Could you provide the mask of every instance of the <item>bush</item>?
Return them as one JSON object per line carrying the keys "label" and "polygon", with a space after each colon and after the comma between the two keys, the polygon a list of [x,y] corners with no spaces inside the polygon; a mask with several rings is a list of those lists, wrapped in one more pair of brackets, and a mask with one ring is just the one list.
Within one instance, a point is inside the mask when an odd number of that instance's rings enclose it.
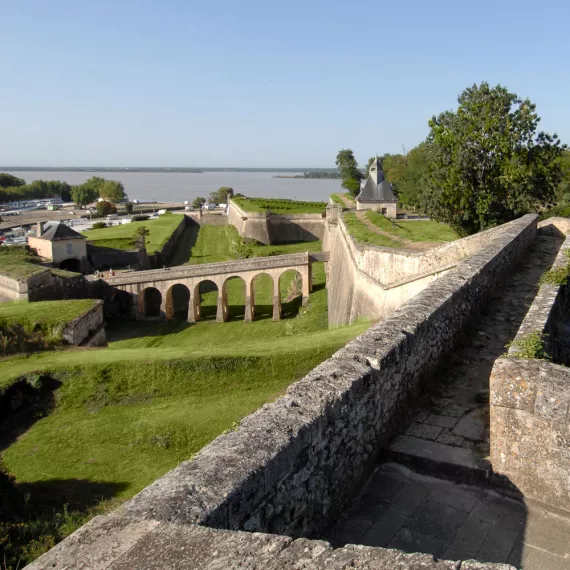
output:
{"label": "bush", "polygon": [[110,202],[106,201],[99,201],[96,206],[97,213],[101,216],[106,216],[112,214],[116,214],[117,210],[116,206]]}
{"label": "bush", "polygon": [[107,224],[104,222],[97,222],[92,225],[92,229],[102,229],[107,227]]}
{"label": "bush", "polygon": [[139,214],[139,215],[132,216],[131,220],[134,222],[141,221],[145,221],[149,219],[150,217],[147,215],[143,215]]}
{"label": "bush", "polygon": [[539,220],[547,219],[553,217],[570,217],[570,205],[566,204],[560,204],[544,210],[540,212]]}

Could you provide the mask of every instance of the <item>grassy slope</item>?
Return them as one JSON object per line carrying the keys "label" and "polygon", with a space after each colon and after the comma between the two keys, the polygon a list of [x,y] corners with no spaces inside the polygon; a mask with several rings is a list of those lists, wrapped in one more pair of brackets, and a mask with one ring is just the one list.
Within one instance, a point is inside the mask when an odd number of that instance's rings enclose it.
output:
{"label": "grassy slope", "polygon": [[364,224],[357,218],[355,213],[348,213],[344,215],[344,221],[349,233],[356,241],[381,246],[395,248],[401,247],[401,242],[392,240],[387,236],[375,233]]}
{"label": "grassy slope", "polygon": [[278,199],[252,198],[234,198],[234,200],[244,211],[253,213],[258,212],[265,212],[268,208],[271,212],[279,214],[322,213],[326,207],[327,203],[323,202],[298,201]]}
{"label": "grassy slope", "polygon": [[433,221],[410,221],[398,220],[393,222],[382,215],[372,211],[368,211],[365,216],[375,225],[384,231],[404,239],[416,242],[445,242],[452,241],[460,237],[454,230],[445,224]]}
{"label": "grassy slope", "polygon": [[3,324],[9,325],[16,324],[21,324],[25,326],[39,324],[39,325],[56,326],[67,323],[78,317],[93,307],[95,301],[90,299],[82,300],[46,301],[33,303],[23,302],[14,302],[0,303],[0,326]]}
{"label": "grassy slope", "polygon": [[0,274],[4,274],[17,279],[23,279],[44,271],[46,268],[37,264],[40,260],[40,258],[29,253],[24,246],[4,246],[0,248]]}
{"label": "grassy slope", "polygon": [[147,239],[147,250],[151,253],[162,248],[173,232],[181,222],[181,216],[174,214],[161,215],[158,219],[130,223],[101,229],[90,230],[82,234],[87,238],[89,242],[96,246],[127,250],[134,248],[134,237],[136,229],[143,226],[149,229],[150,233]]}

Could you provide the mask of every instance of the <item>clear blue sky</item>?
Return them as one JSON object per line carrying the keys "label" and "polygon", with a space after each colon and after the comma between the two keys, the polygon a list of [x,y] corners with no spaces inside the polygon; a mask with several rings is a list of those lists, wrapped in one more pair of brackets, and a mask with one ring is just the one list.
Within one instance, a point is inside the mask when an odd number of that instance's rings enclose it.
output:
{"label": "clear blue sky", "polygon": [[361,164],[373,153],[397,152],[417,145],[428,133],[427,121],[432,115],[455,106],[458,93],[475,82],[501,83],[536,102],[544,130],[558,132],[564,142],[570,142],[570,32],[570,5],[569,1],[446,0],[368,1],[258,0],[0,0],[0,165],[39,165],[329,167],[340,148],[352,148]]}

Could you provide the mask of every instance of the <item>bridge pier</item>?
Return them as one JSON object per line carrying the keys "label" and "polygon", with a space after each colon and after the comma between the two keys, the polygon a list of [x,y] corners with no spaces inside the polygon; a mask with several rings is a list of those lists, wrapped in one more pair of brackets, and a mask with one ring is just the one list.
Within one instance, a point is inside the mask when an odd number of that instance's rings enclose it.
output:
{"label": "bridge pier", "polygon": [[279,321],[281,318],[281,298],[279,284],[279,279],[274,279],[274,283],[273,306],[273,314],[272,321]]}
{"label": "bridge pier", "polygon": [[217,309],[216,320],[218,322],[223,322],[227,321],[228,315],[228,310],[227,293],[225,283],[222,287],[218,287]]}
{"label": "bridge pier", "polygon": [[250,322],[254,320],[255,314],[255,300],[253,282],[253,278],[248,282],[246,282],[245,308],[245,313],[244,322]]}

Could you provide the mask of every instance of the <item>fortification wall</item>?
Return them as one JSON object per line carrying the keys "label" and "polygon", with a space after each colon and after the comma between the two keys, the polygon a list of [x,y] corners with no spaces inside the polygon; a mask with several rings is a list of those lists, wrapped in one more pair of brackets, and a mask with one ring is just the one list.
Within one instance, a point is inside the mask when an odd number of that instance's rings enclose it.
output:
{"label": "fortification wall", "polygon": [[[508,352],[508,357],[496,359],[492,370],[490,386],[490,414],[491,460],[495,472],[505,475],[524,495],[555,507],[570,511],[570,480],[568,476],[570,437],[570,370],[561,364],[570,365],[570,349],[568,307],[568,285],[542,284]],[[516,358],[529,334],[543,334],[546,353],[553,361]],[[570,231],[569,220],[553,218],[539,230],[546,235],[559,235]],[[570,250],[570,237],[566,237],[552,268],[565,266],[569,262],[567,254]]]}
{"label": "fortification wall", "polygon": [[256,240],[265,244],[274,244],[305,241],[322,240],[325,234],[325,218],[320,214],[300,214],[280,215],[267,212],[259,213],[246,212],[231,199],[228,211],[228,223],[236,227],[240,236]]}
{"label": "fortification wall", "polygon": [[105,325],[103,309],[103,301],[98,300],[90,310],[67,324],[62,333],[63,339],[69,344],[77,346],[83,345],[94,346],[106,346],[106,338],[104,329]]}
{"label": "fortification wall", "polygon": [[27,280],[18,280],[4,275],[0,275],[0,300],[11,301],[20,300],[24,300],[28,298],[27,284]]}
{"label": "fortification wall", "polygon": [[138,521],[112,516],[97,517],[80,530],[26,568],[30,570],[98,569],[123,570],[172,570],[189,569],[212,570],[345,570],[352,568],[381,570],[515,570],[511,566],[491,563],[436,561],[428,554],[407,554],[397,550],[349,545],[343,548],[333,549],[327,542],[256,533],[234,532],[206,528],[194,525],[183,526],[165,522]]}

